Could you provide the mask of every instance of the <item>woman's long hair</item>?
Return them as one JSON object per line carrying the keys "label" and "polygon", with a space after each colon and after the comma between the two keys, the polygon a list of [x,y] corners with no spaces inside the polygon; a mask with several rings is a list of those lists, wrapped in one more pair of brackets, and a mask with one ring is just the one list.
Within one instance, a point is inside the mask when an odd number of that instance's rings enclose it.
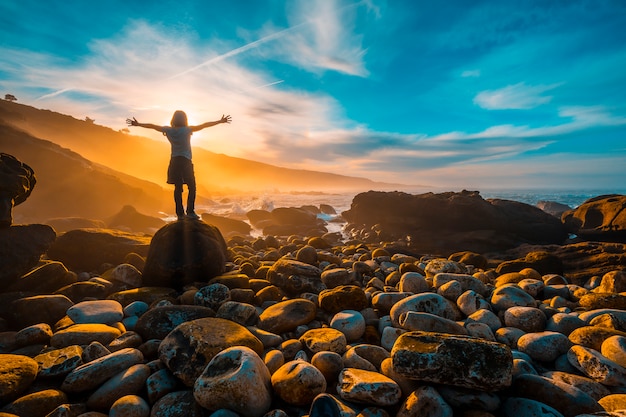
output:
{"label": "woman's long hair", "polygon": [[171,127],[184,127],[188,126],[188,122],[186,113],[185,112],[181,110],[176,110],[178,111],[175,111],[171,120]]}

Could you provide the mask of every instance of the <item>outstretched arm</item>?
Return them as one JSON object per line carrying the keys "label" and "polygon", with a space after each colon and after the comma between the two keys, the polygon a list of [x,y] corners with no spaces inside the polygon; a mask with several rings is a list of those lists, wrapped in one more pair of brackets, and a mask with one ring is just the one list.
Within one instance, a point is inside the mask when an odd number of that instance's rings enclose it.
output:
{"label": "outstretched arm", "polygon": [[223,115],[221,119],[217,121],[207,122],[200,125],[192,126],[190,126],[191,130],[195,132],[196,131],[202,130],[202,129],[214,126],[218,124],[225,123],[231,123],[231,119],[232,120],[230,115],[225,116]]}
{"label": "outstretched arm", "polygon": [[153,124],[145,123],[139,123],[134,117],[131,120],[130,118],[126,119],[126,121],[129,126],[134,126],[152,129],[162,132],[164,127]]}

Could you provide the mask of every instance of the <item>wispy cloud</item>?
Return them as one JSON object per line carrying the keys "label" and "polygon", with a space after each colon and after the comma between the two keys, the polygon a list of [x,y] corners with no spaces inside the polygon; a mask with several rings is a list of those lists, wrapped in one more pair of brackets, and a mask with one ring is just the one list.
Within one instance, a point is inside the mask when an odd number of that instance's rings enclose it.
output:
{"label": "wispy cloud", "polygon": [[[281,37],[274,48],[268,53],[273,57],[313,72],[320,72],[329,70],[357,76],[365,76],[369,74],[364,61],[366,50],[362,44],[362,36],[356,33],[355,16],[356,9],[361,3],[351,4],[341,7],[338,1],[332,0],[300,2],[293,3],[288,18],[290,23],[298,27],[298,31],[293,31],[287,36]],[[373,6],[371,2],[362,2],[368,10],[378,13],[378,9]]]}
{"label": "wispy cloud", "polygon": [[571,125],[576,128],[583,128],[593,126],[618,126],[626,124],[626,117],[622,116],[614,116],[603,106],[568,106],[560,108],[559,116],[572,119]]}
{"label": "wispy cloud", "polygon": [[480,77],[481,75],[481,71],[477,69],[473,69],[475,70],[465,70],[461,73],[461,77],[467,78],[468,77]]}
{"label": "wispy cloud", "polygon": [[537,138],[556,137],[588,129],[626,125],[626,117],[612,114],[609,110],[601,106],[566,106],[558,109],[558,115],[560,123],[544,126],[531,127],[526,125],[516,125],[508,124],[491,126],[481,131],[472,133],[460,132],[449,132],[433,136],[428,140],[453,142],[458,141],[470,141],[483,139],[514,138]]}
{"label": "wispy cloud", "polygon": [[489,110],[512,109],[531,109],[547,103],[551,101],[552,96],[545,96],[541,94],[559,87],[561,83],[546,85],[529,86],[522,82],[516,84],[507,86],[496,90],[486,90],[477,94],[474,99],[474,103],[483,108]]}

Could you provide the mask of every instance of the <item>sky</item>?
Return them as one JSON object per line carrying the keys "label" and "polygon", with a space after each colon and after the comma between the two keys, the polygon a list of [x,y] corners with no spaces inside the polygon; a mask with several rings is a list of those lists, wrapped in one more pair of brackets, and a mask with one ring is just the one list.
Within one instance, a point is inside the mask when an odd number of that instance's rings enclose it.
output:
{"label": "sky", "polygon": [[[13,94],[21,103],[66,114],[120,130],[131,115],[141,122],[168,125],[174,110],[185,110],[192,125],[215,120],[230,113],[233,122],[194,133],[193,143],[208,150],[285,167],[316,170],[403,184],[420,184],[453,189],[486,189],[491,188],[624,189],[626,176],[626,2],[622,0],[451,0],[436,2],[429,0],[163,0],[159,1],[3,0],[0,4],[0,94]],[[159,133],[132,127],[132,133],[165,141]]]}

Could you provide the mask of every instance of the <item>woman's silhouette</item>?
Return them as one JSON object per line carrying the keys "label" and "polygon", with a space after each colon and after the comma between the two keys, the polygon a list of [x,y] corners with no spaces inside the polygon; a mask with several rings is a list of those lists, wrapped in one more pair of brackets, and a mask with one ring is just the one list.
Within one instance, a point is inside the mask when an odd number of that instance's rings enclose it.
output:
{"label": "woman's silhouette", "polygon": [[199,217],[195,212],[196,184],[193,166],[190,140],[193,132],[197,131],[223,123],[231,123],[231,115],[224,116],[219,120],[194,126],[188,126],[187,116],[184,111],[179,110],[175,111],[171,120],[171,126],[160,126],[148,123],[140,123],[134,118],[125,120],[129,126],[135,126],[157,130],[167,137],[171,145],[171,157],[168,169],[167,179],[167,183],[174,184],[174,199],[178,220],[185,219],[185,211],[182,201],[183,184],[187,184],[188,190],[186,217],[193,219],[199,219]]}

